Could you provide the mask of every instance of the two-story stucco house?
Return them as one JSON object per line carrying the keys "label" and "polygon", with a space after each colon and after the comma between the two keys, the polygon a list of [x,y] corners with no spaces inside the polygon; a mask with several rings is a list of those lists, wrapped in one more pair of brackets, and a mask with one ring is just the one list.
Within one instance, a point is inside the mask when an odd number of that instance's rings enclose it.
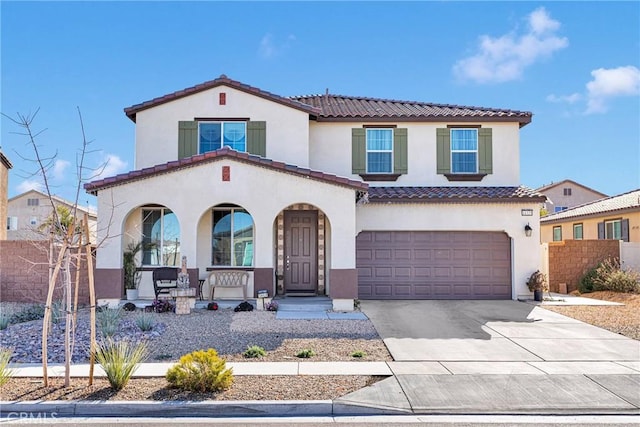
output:
{"label": "two-story stucco house", "polygon": [[566,179],[562,181],[546,185],[535,190],[537,192],[543,194],[547,197],[547,202],[543,203],[543,208],[550,214],[558,212],[607,197],[607,195],[569,179]]}
{"label": "two-story stucco house", "polygon": [[75,203],[57,196],[49,197],[46,193],[33,189],[15,196],[8,200],[7,209],[7,240],[45,240],[49,238],[48,233],[41,228],[51,218],[53,211],[52,203],[57,207],[65,207],[71,212],[77,211],[76,215],[81,220],[86,212],[87,216],[91,243],[96,243],[96,235],[97,213],[91,208],[79,206],[75,206]]}
{"label": "two-story stucco house", "polygon": [[[353,309],[353,299],[512,299],[529,294],[524,282],[540,266],[539,207],[545,197],[519,185],[519,131],[532,120],[529,112],[332,95],[284,97],[223,77],[126,108],[124,113],[136,124],[135,171],[86,184],[87,191],[98,196],[99,230],[115,237],[97,251],[96,282],[98,297],[104,300],[122,298],[122,250],[133,240],[147,243],[142,260],[145,271],[139,296],[153,298],[150,270],[163,265],[179,265],[181,256],[186,256],[192,285],[209,270],[234,268],[250,272],[249,296],[264,288],[272,295],[328,295],[337,309]],[[533,232],[524,233],[528,224]]]}

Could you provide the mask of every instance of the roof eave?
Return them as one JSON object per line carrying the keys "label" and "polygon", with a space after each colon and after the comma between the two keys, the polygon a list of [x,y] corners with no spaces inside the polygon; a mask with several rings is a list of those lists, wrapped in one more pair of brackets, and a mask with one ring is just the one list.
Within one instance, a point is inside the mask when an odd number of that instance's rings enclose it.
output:
{"label": "roof eave", "polygon": [[458,123],[500,122],[518,122],[520,129],[531,122],[531,117],[495,117],[473,116],[428,116],[424,117],[416,116],[351,116],[347,117],[339,116],[325,116],[319,115],[315,120],[318,122],[406,122],[424,122],[433,123],[437,122]]}
{"label": "roof eave", "polygon": [[466,197],[436,198],[418,198],[400,197],[396,198],[392,197],[383,197],[369,198],[369,203],[394,204],[418,203],[423,204],[441,204],[445,203],[450,204],[465,204],[488,203],[514,203],[518,204],[529,203],[539,203],[544,202],[547,198],[535,196],[533,197],[513,197],[509,198],[501,197],[492,198],[488,197],[480,197],[476,198]]}
{"label": "roof eave", "polygon": [[136,113],[195,94],[221,86],[225,86],[287,106],[307,113],[311,115],[320,113],[319,109],[300,102],[279,96],[262,90],[252,86],[246,85],[226,77],[222,77],[175,92],[125,108],[124,111],[128,118],[136,123]]}

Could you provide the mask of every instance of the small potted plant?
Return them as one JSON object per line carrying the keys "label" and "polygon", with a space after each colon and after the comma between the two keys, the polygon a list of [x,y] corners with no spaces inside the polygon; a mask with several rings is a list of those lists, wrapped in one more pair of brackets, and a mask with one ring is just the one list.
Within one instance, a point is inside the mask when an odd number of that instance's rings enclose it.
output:
{"label": "small potted plant", "polygon": [[137,260],[137,254],[141,251],[143,246],[142,242],[135,243],[131,242],[123,254],[124,283],[128,300],[138,300],[138,289],[141,278],[141,272]]}
{"label": "small potted plant", "polygon": [[548,291],[549,290],[546,275],[542,273],[537,269],[529,278],[526,283],[529,290],[534,293],[534,301],[543,301],[543,292]]}

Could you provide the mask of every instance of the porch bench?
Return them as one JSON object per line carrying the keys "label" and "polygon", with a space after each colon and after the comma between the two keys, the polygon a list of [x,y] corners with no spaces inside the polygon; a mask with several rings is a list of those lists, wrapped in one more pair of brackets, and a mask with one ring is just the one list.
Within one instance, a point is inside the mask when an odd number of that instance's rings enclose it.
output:
{"label": "porch bench", "polygon": [[208,281],[211,292],[211,300],[214,300],[215,288],[222,288],[226,289],[231,288],[242,288],[243,300],[247,301],[247,289],[249,276],[249,272],[238,270],[217,270],[210,273],[208,277]]}
{"label": "porch bench", "polygon": [[164,294],[171,295],[171,289],[177,289],[177,282],[179,269],[175,267],[161,267],[153,270],[152,274],[155,296],[156,301],[159,295]]}

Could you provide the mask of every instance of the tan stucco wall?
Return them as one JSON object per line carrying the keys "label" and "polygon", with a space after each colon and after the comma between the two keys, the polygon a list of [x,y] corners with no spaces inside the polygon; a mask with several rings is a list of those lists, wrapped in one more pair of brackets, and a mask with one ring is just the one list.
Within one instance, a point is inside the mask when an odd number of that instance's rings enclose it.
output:
{"label": "tan stucco wall", "polygon": [[[138,112],[136,118],[136,137],[135,170],[176,160],[178,156],[178,121],[193,121],[195,118],[242,118],[254,121],[266,121],[266,157],[304,167],[309,165],[309,114],[226,86],[220,86],[215,88],[201,92]],[[226,105],[219,105],[219,95],[222,92],[226,93]]]}
{"label": "tan stucco wall", "polygon": [[[517,123],[476,123],[492,129],[493,173],[487,176],[480,182],[449,182],[444,176],[436,174],[436,128],[446,128],[448,123],[414,123],[388,122],[400,128],[408,128],[408,174],[400,176],[396,182],[370,182],[371,186],[381,185],[414,186],[515,186],[520,185],[519,162],[519,128]],[[310,133],[310,168],[356,179],[361,177],[351,174],[351,128],[362,128],[363,123],[321,123],[311,122]]]}
{"label": "tan stucco wall", "polygon": [[640,211],[635,212],[619,213],[610,213],[606,215],[583,218],[578,218],[568,219],[562,222],[544,223],[541,224],[541,243],[553,242],[553,228],[556,226],[562,226],[562,236],[563,240],[573,240],[573,225],[583,223],[583,240],[598,240],[598,233],[597,224],[604,221],[623,219],[629,219],[629,234],[630,242],[640,242]]}
{"label": "tan stucco wall", "polygon": [[[539,243],[538,204],[410,204],[366,204],[357,207],[357,232],[365,230],[390,230],[491,231],[506,232],[512,242],[512,291],[513,299],[530,294],[525,284],[530,274],[541,267],[541,255]],[[533,227],[532,237],[525,237],[524,228],[528,223]],[[521,209],[534,209],[534,216],[521,216]]]}

